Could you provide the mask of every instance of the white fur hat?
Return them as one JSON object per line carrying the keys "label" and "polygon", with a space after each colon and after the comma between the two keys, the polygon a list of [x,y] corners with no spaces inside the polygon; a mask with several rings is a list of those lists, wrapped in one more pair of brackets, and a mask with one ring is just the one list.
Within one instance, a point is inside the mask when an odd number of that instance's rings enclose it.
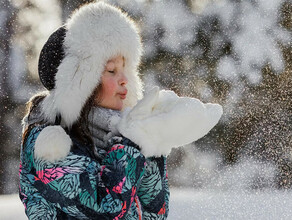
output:
{"label": "white fur hat", "polygon": [[[142,51],[142,47],[139,33],[133,21],[124,13],[121,10],[102,2],[98,2],[83,6],[73,14],[64,27],[59,30],[63,33],[62,38],[57,40],[61,45],[62,49],[55,49],[61,58],[55,66],[51,63],[46,65],[52,68],[45,68],[53,81],[50,85],[49,94],[44,100],[42,104],[42,110],[46,119],[50,122],[55,123],[56,117],[61,116],[63,126],[68,127],[72,126],[80,116],[81,111],[85,103],[99,83],[106,63],[109,59],[117,55],[121,55],[125,57],[125,71],[128,81],[126,86],[128,90],[128,95],[124,102],[124,107],[130,107],[135,105],[138,99],[142,98],[142,83],[137,72],[137,68],[139,64]],[[41,52],[40,61],[48,62],[46,51],[50,51],[49,45],[53,44],[46,44]],[[42,69],[39,63],[39,71],[44,72],[44,65]],[[45,84],[44,79],[40,79],[47,88]],[[58,43],[53,45],[58,48]],[[51,69],[52,75],[49,69]]]}

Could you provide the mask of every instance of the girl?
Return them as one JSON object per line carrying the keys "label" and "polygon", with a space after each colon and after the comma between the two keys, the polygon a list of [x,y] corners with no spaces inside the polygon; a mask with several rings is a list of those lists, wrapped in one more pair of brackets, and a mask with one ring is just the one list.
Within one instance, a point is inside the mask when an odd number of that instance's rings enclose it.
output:
{"label": "girl", "polygon": [[[166,219],[169,208],[169,192],[165,157],[172,147],[176,147],[193,141],[205,135],[218,121],[223,111],[219,105],[204,104],[194,99],[180,98],[170,91],[159,91],[156,87],[136,105],[142,94],[142,84],[137,73],[137,69],[142,51],[139,34],[132,20],[118,9],[104,3],[93,3],[84,6],[74,13],[67,23],[52,34],[41,51],[39,62],[39,73],[41,81],[48,91],[32,97],[28,105],[28,112],[23,121],[23,138],[21,150],[20,177],[20,197],[25,207],[25,211],[28,219]],[[200,129],[188,132],[193,126]]]}

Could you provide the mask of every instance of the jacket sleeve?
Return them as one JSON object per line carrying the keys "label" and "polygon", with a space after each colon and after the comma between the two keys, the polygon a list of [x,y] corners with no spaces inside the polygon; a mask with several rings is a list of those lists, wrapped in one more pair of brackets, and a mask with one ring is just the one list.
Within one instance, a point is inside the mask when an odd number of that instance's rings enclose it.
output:
{"label": "jacket sleeve", "polygon": [[[97,219],[109,219],[122,218],[129,209],[137,194],[136,190],[144,173],[145,159],[143,155],[134,147],[120,144],[115,144],[107,154],[102,163],[100,164],[88,157],[70,153],[65,159],[54,164],[34,158],[34,143],[41,129],[37,127],[32,129],[26,141],[23,145],[21,156],[20,183],[20,196],[26,207],[26,213],[30,219],[43,219],[45,214],[51,217],[57,215],[60,211],[74,217],[82,219],[92,219],[93,217]],[[42,212],[35,208],[36,207],[41,208]]]}
{"label": "jacket sleeve", "polygon": [[142,179],[138,192],[138,196],[142,207],[143,213],[143,219],[147,220],[154,219],[166,219],[168,215],[169,207],[169,195],[170,195],[169,191],[167,171],[166,157],[162,156],[158,158],[156,157],[150,157],[146,159],[146,164],[145,173]]}

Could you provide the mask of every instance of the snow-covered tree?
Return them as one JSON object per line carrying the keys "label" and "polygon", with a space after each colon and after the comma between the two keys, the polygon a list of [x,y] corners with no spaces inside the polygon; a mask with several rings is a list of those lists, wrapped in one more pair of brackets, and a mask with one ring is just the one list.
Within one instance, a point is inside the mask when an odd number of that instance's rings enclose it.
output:
{"label": "snow-covered tree", "polygon": [[[276,119],[289,124],[287,118],[291,117],[291,109],[288,110],[290,87],[279,89],[291,75],[291,33],[291,1],[283,0],[249,0],[245,1],[223,0],[197,0],[181,1],[177,0],[161,1],[113,1],[112,2],[122,7],[139,22],[145,47],[143,63],[141,71],[147,84],[156,84],[163,88],[169,88],[181,95],[194,96],[207,102],[216,101],[223,105],[225,113],[220,125],[216,128],[205,138],[196,143],[197,147],[209,145],[221,150],[225,163],[236,162],[246,147],[252,143],[258,146],[265,146],[267,152],[276,152],[272,150],[271,137],[278,139],[278,143],[286,144],[285,150],[279,148],[277,157],[263,156],[266,160],[272,160],[277,166],[284,152],[291,152],[292,148],[288,133],[292,131],[290,126],[286,126],[287,133],[283,134],[280,130],[266,131],[260,132],[269,122],[271,127],[275,127]],[[184,153],[180,154],[176,151],[177,156],[173,156],[169,161],[179,166]],[[259,133],[266,134],[261,136],[262,141],[256,138]],[[250,151],[249,155],[254,157],[255,151]],[[281,108],[276,107],[281,102]],[[276,94],[281,94],[279,99]]]}

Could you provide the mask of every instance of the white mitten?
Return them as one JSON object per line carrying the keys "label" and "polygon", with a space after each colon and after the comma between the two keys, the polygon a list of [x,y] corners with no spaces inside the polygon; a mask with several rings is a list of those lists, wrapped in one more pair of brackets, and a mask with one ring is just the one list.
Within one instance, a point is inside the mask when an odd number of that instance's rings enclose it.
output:
{"label": "white mitten", "polygon": [[141,151],[146,157],[151,156],[155,156],[168,155],[173,147],[177,147],[185,145],[197,140],[207,134],[218,122],[223,112],[222,108],[219,104],[203,103],[198,99],[186,97],[179,97],[172,91],[163,90],[159,91],[159,87],[155,87],[141,100],[131,109],[125,110],[117,127],[120,133],[134,142],[141,147]]}

